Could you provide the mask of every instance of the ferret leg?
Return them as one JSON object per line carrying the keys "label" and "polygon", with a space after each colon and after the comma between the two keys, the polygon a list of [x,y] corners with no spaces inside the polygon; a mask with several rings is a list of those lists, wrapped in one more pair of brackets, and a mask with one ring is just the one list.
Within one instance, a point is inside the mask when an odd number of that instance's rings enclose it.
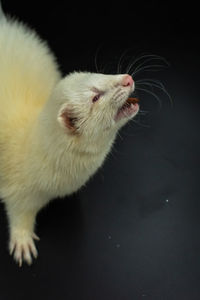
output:
{"label": "ferret leg", "polygon": [[34,209],[20,209],[13,204],[13,206],[9,205],[10,206],[6,205],[9,222],[10,233],[9,250],[11,255],[13,254],[15,260],[21,267],[23,260],[30,265],[32,262],[32,256],[36,259],[38,254],[34,243],[34,239],[39,240],[37,236],[34,232],[35,218],[38,210]]}

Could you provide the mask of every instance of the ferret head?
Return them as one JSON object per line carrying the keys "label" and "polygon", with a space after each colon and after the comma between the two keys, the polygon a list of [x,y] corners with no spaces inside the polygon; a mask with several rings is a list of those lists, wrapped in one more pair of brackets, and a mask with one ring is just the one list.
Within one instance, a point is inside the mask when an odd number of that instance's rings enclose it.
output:
{"label": "ferret head", "polygon": [[56,98],[59,105],[57,120],[63,130],[72,135],[83,135],[90,138],[94,137],[98,138],[112,131],[116,131],[137,114],[139,107],[137,103],[127,103],[128,96],[133,92],[135,87],[134,82],[131,76],[127,74],[119,75],[107,75],[94,73],[74,72],[61,80],[57,87],[57,93]]}

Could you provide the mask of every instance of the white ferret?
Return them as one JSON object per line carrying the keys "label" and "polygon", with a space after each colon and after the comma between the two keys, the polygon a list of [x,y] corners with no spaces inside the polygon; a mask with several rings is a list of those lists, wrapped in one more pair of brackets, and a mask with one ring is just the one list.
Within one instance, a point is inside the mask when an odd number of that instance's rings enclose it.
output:
{"label": "white ferret", "polygon": [[34,231],[34,224],[37,213],[43,207],[53,198],[68,195],[78,190],[95,172],[101,166],[113,143],[117,132],[126,122],[137,114],[140,106],[136,103],[126,101],[134,89],[134,82],[131,76],[127,74],[119,75],[108,75],[85,72],[73,72],[62,79],[54,57],[46,44],[34,32],[23,25],[6,17],[1,10],[0,15],[0,149],[0,196],[5,205],[9,223],[10,236],[9,245],[9,250],[20,267],[24,261],[31,265],[32,257],[37,257],[37,251],[33,240],[38,238]]}

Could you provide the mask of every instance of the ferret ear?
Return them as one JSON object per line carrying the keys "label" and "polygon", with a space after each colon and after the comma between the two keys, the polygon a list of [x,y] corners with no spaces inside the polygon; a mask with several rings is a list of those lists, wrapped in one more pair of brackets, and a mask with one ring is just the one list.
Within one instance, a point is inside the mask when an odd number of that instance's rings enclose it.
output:
{"label": "ferret ear", "polygon": [[76,131],[76,127],[75,125],[77,118],[74,117],[73,114],[72,110],[69,109],[66,104],[64,104],[59,111],[57,120],[61,126],[62,127],[69,130],[72,134],[73,133]]}

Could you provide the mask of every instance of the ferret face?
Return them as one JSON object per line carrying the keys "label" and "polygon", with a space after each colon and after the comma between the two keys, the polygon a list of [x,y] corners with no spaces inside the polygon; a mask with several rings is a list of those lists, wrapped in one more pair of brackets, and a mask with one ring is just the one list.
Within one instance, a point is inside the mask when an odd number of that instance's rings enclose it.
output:
{"label": "ferret face", "polygon": [[135,87],[134,82],[131,76],[126,74],[122,75],[108,75],[93,73],[87,73],[83,72],[79,73],[75,72],[65,77],[61,83],[62,97],[62,104],[58,118],[60,124],[73,134],[77,134],[88,135],[89,137],[102,135],[106,132],[117,130],[127,122],[127,121],[135,116],[139,110],[139,107],[137,103],[133,104],[127,102],[129,95],[133,92]]}

